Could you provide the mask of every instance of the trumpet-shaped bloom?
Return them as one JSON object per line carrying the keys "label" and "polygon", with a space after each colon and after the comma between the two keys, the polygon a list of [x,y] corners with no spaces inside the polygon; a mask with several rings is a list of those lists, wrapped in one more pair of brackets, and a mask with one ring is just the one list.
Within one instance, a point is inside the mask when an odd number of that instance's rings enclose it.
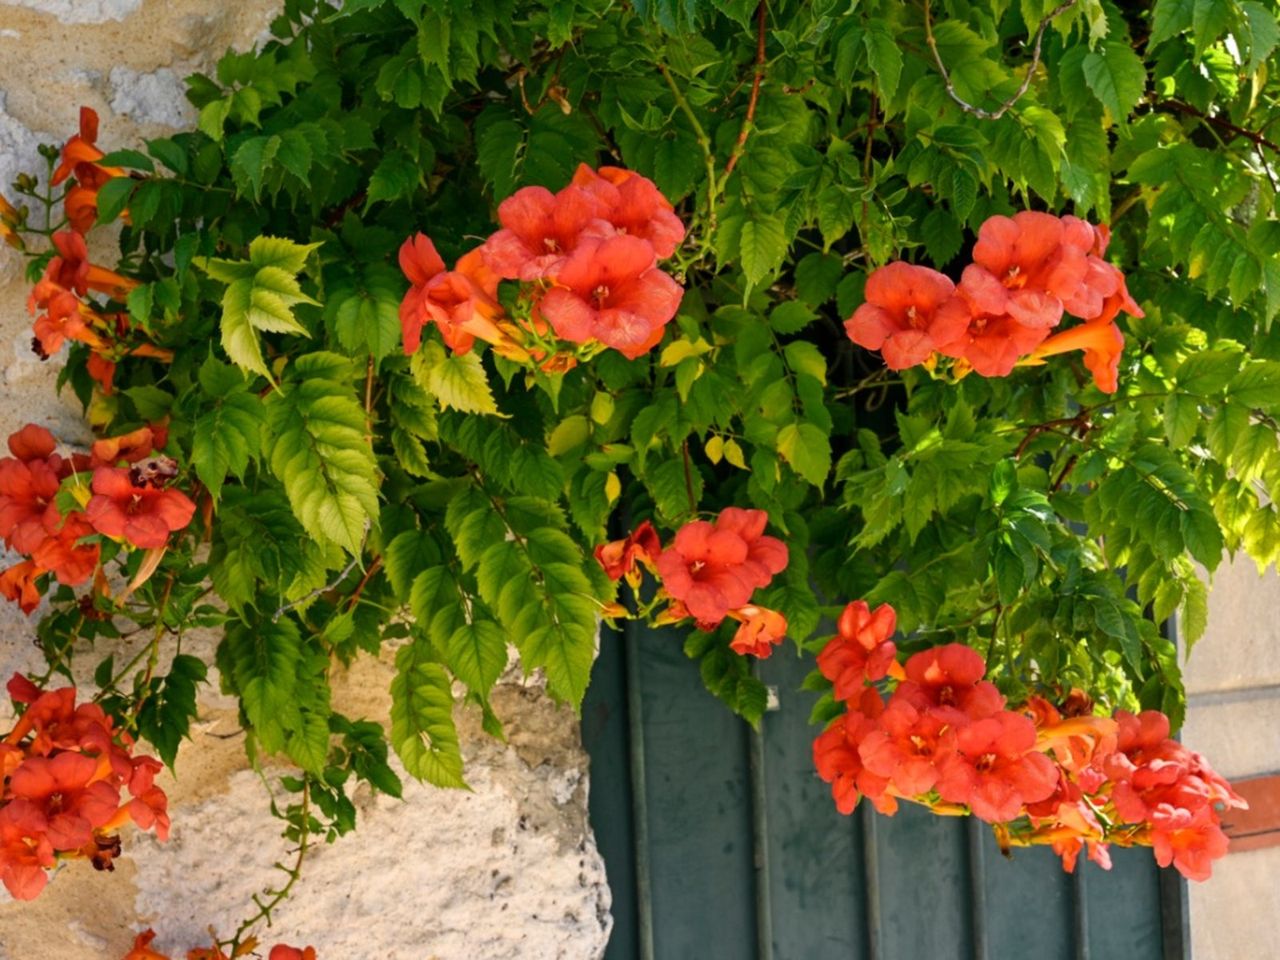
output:
{"label": "trumpet-shaped bloom", "polygon": [[522,188],[499,205],[498,218],[503,227],[490,236],[481,249],[487,267],[502,278],[532,281],[553,275],[589,232],[596,236],[606,236],[614,232],[608,223],[601,220],[602,205],[592,193],[572,184],[555,194],[540,185]]}
{"label": "trumpet-shaped bloom", "polygon": [[939,351],[945,355],[967,360],[978,374],[989,377],[1006,376],[1013,370],[1019,359],[1034,350],[1047,336],[1050,327],[1025,324],[1009,313],[983,307],[998,298],[983,295],[982,287],[999,286],[984,270],[972,264],[965,269],[957,289],[959,297],[969,306],[970,316],[967,324],[955,339],[939,346]]}
{"label": "trumpet-shaped bloom", "polygon": [[110,537],[125,540],[138,548],[164,547],[170,534],[186,527],[194,516],[195,504],[181,491],[136,483],[131,475],[134,471],[121,468],[101,467],[95,471],[92,482],[93,495],[85,507],[85,514],[95,530]]}
{"label": "trumpet-shaped bloom", "polygon": [[657,533],[650,522],[646,520],[624,539],[599,545],[595,548],[594,556],[611,580],[616,580],[632,574],[638,562],[653,564],[661,552],[661,544]]}
{"label": "trumpet-shaped bloom", "polygon": [[49,520],[57,518],[57,509],[52,504],[61,483],[56,467],[46,459],[23,460],[4,458],[0,463],[0,535],[8,546],[24,554],[31,554],[49,535]]}
{"label": "trumpet-shaped bloom", "polygon": [[906,678],[898,687],[894,694],[920,709],[949,711],[958,724],[995,715],[1003,711],[1004,699],[994,685],[982,679],[986,668],[984,659],[977,652],[962,644],[949,644],[922,651],[910,657],[904,667]]}
{"label": "trumpet-shaped bloom", "polygon": [[585,239],[557,270],[555,284],[538,302],[537,314],[550,325],[559,338],[580,344],[596,340],[634,359],[649,351],[661,338],[666,323],[674,317],[684,292],[670,275],[654,267],[654,249],[648,242],[632,236],[621,235],[602,239]]}
{"label": "trumpet-shaped bloom", "polygon": [[853,342],[869,349],[881,351],[886,363],[891,369],[900,370],[921,363],[942,346],[958,339],[970,323],[969,305],[955,295],[955,287],[950,279],[934,270],[901,262],[893,262],[874,271],[867,280],[865,301],[845,323],[846,333]]}
{"label": "trumpet-shaped bloom", "polygon": [[78,164],[89,164],[111,176],[123,176],[125,171],[112,167],[102,167],[98,163],[105,155],[96,145],[99,129],[99,118],[95,111],[88,107],[80,107],[79,131],[69,139],[62,149],[59,165],[55,169],[51,177],[51,185],[58,186],[74,173]]}
{"label": "trumpet-shaped bloom", "polygon": [[32,552],[32,559],[41,569],[51,571],[62,584],[69,586],[77,586],[89,580],[97,568],[100,555],[100,546],[96,543],[85,544],[78,541],[95,533],[95,529],[86,519],[84,514],[72,512],[63,520],[57,513],[56,508],[50,508],[50,512],[55,518],[49,525],[53,529]]}
{"label": "trumpet-shaped bloom", "polygon": [[685,225],[674,212],[672,205],[651,180],[630,170],[608,166],[593,170],[585,164],[580,164],[572,180],[572,186],[586,190],[598,200],[597,216],[609,222],[617,231],[646,240],[651,244],[658,258],[664,259],[672,255],[683,240],[686,232]]}
{"label": "trumpet-shaped bloom", "polygon": [[1093,377],[1095,385],[1104,392],[1113,393],[1118,389],[1118,369],[1125,341],[1123,336],[1116,324],[1108,320],[1087,322],[1053,335],[1044,341],[1031,355],[1032,361],[1041,361],[1047,357],[1078,350],[1084,351],[1084,364]]}
{"label": "trumpet-shaped bloom", "polygon": [[0,880],[13,898],[20,900],[32,900],[44,889],[48,878],[46,870],[55,864],[53,846],[46,834],[48,821],[38,805],[25,798],[16,798],[0,807]]}
{"label": "trumpet-shaped bloom", "polygon": [[723,510],[715,522],[693,521],[678,530],[672,545],[662,552],[656,563],[667,594],[684,604],[690,614],[700,622],[714,625],[722,621],[730,610],[747,605],[754,590],[767,586],[774,575],[785,569],[788,561],[787,547],[781,541],[763,534],[768,518],[766,511],[730,507]]}
{"label": "trumpet-shaped bloom", "polygon": [[16,602],[24,613],[29,614],[39,605],[41,594],[35,579],[47,571],[41,570],[33,560],[26,559],[0,572],[0,595],[12,602]]}
{"label": "trumpet-shaped bloom", "polygon": [[267,960],[316,960],[317,956],[315,949],[310,946],[300,948],[284,945],[275,945],[270,952]]}
{"label": "trumpet-shaped bloom", "polygon": [[400,317],[405,354],[414,354],[420,346],[423,326],[428,323],[436,324],[445,343],[457,354],[469,353],[477,338],[496,344],[505,344],[510,338],[495,322],[504,314],[497,300],[498,276],[488,269],[479,251],[474,250],[460,258],[454,271],[447,271],[431,240],[424,234],[419,233],[405,241],[401,248],[399,258],[402,270],[413,284],[401,302]]}
{"label": "trumpet-shaped bloom", "polygon": [[13,796],[27,799],[41,808],[47,820],[46,833],[55,850],[65,851],[75,850],[92,842],[94,831],[111,820],[119,805],[119,790],[103,780],[96,778],[99,767],[98,760],[81,753],[62,752],[52,757],[30,757],[19,766],[10,779],[9,788]]}
{"label": "trumpet-shaped bloom", "polygon": [[1008,315],[1024,326],[1047,329],[1056,325],[1062,317],[1065,302],[1077,294],[1088,273],[1087,257],[1096,242],[1094,231],[1088,224],[1076,218],[1061,218],[1045,213],[1023,210],[1012,217],[994,216],[983,222],[973,253],[973,265],[965,271],[973,274],[968,294],[979,311],[992,315]]}
{"label": "trumpet-shaped bloom", "polygon": [[817,657],[819,671],[834,684],[834,695],[837,700],[846,700],[856,697],[866,682],[878,680],[886,676],[895,660],[897,646],[890,640],[896,628],[896,613],[891,605],[884,604],[872,611],[865,601],[859,600],[846,605],[837,623],[837,633]]}
{"label": "trumpet-shaped bloom", "polygon": [[813,742],[814,763],[820,778],[832,785],[832,794],[839,812],[847,815],[852,813],[861,797],[866,795],[882,813],[891,814],[898,808],[895,798],[887,793],[888,779],[867,770],[859,750],[866,737],[876,730],[885,706],[878,692],[870,687],[864,690],[856,706],[838,718]]}
{"label": "trumpet-shaped bloom", "polygon": [[122,462],[134,464],[151,457],[166,445],[168,433],[167,427],[163,425],[144,426],[125,434],[101,439],[93,443],[90,449],[90,466],[95,468],[99,466],[117,466]]}
{"label": "trumpet-shaped bloom", "polygon": [[956,734],[956,752],[944,761],[937,786],[938,792],[945,801],[968,804],[975,816],[992,823],[1011,821],[1020,815],[1025,804],[1043,800],[1053,794],[1059,782],[1058,769],[1048,757],[1036,750],[1036,731],[1033,723],[1023,715],[1005,711],[959,728]]}
{"label": "trumpet-shaped bloom", "polygon": [[766,608],[750,605],[730,612],[729,616],[742,620],[729,646],[736,653],[744,656],[749,655],[761,659],[769,658],[775,645],[781,644],[785,639],[787,624],[786,618],[779,612]]}
{"label": "trumpet-shaped bloom", "polygon": [[52,238],[58,254],[49,261],[42,279],[82,296],[93,290],[120,299],[138,285],[137,281],[91,263],[85,239],[80,233],[73,231],[58,231]]}
{"label": "trumpet-shaped bloom", "polygon": [[932,711],[922,711],[896,695],[890,700],[875,729],[867,733],[859,747],[860,756],[866,769],[892,783],[895,790],[904,797],[917,797],[930,791],[938,781],[940,767],[955,754],[956,730],[945,718]]}

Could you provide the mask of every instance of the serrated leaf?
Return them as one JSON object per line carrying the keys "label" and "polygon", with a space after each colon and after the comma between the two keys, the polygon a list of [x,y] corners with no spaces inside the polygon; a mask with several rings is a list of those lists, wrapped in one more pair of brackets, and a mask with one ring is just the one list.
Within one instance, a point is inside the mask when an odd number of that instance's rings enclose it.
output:
{"label": "serrated leaf", "polygon": [[230,169],[241,194],[249,193],[256,202],[260,197],[267,170],[280,148],[281,141],[278,135],[252,137],[241,143],[232,156],[230,163]]}
{"label": "serrated leaf", "polygon": [[1141,60],[1126,42],[1107,41],[1086,55],[1082,62],[1082,69],[1089,88],[1116,120],[1122,120],[1128,116],[1142,97],[1145,89],[1147,72]]}
{"label": "serrated leaf", "polygon": [[224,638],[225,656],[231,667],[231,681],[241,700],[246,718],[267,752],[280,752],[284,750],[289,732],[301,727],[301,715],[295,694],[302,651],[302,642],[296,623],[287,617],[277,622],[263,620],[252,624],[236,621],[229,625]]}
{"label": "serrated leaf", "polygon": [[1244,14],[1249,30],[1249,59],[1246,69],[1246,73],[1253,74],[1270,57],[1280,39],[1280,29],[1272,12],[1254,0],[1246,0],[1240,4],[1240,11]]}
{"label": "serrated leaf", "polygon": [[412,528],[397,534],[383,551],[383,564],[395,595],[403,602],[409,602],[411,587],[418,576],[439,560],[439,548],[427,533]]}
{"label": "serrated leaf", "polygon": [[441,787],[467,788],[462,775],[463,765],[457,732],[452,713],[453,701],[450,677],[443,667],[434,660],[427,644],[419,639],[400,649],[396,659],[396,674],[391,685],[391,743],[409,775]]}
{"label": "serrated leaf", "polygon": [[1197,0],[1157,0],[1152,14],[1152,32],[1147,46],[1153,46],[1178,34],[1192,26],[1192,14]]}
{"label": "serrated leaf", "polygon": [[780,265],[787,252],[787,240],[781,221],[775,217],[758,213],[742,223],[740,238],[740,255],[742,268],[749,284],[756,285]]}
{"label": "serrated leaf", "polygon": [[333,542],[354,554],[360,551],[366,526],[377,513],[376,464],[365,435],[365,415],[350,385],[312,376],[274,397],[269,407],[269,423],[274,438],[270,461],[272,471],[283,484],[295,515],[310,535],[320,540]]}
{"label": "serrated leaf", "polygon": [[829,438],[815,424],[807,423],[789,424],[779,429],[777,437],[777,450],[800,476],[818,488],[823,486],[831,468],[831,450]]}
{"label": "serrated leaf", "polygon": [[868,59],[868,64],[874,76],[882,99],[888,101],[892,99],[897,89],[903,63],[902,53],[895,38],[882,28],[873,25],[863,36]]}
{"label": "serrated leaf", "polygon": [[403,150],[395,150],[386,154],[378,164],[370,178],[365,206],[366,212],[375,202],[399,199],[410,195],[419,186],[423,173],[413,157]]}
{"label": "serrated leaf", "polygon": [[476,352],[446,355],[438,344],[429,341],[414,355],[413,370],[418,383],[431,393],[443,407],[456,409],[462,412],[500,415],[481,360]]}
{"label": "serrated leaf", "polygon": [[473,692],[486,696],[507,666],[507,637],[495,622],[478,619],[461,626],[451,634],[446,643],[444,653],[449,667],[455,677],[467,685]]}
{"label": "serrated leaf", "polygon": [[224,481],[229,474],[242,479],[251,459],[259,457],[264,410],[260,400],[245,388],[221,398],[214,408],[199,417],[194,424],[192,439],[192,463],[201,481],[209,491],[215,504],[219,499]]}

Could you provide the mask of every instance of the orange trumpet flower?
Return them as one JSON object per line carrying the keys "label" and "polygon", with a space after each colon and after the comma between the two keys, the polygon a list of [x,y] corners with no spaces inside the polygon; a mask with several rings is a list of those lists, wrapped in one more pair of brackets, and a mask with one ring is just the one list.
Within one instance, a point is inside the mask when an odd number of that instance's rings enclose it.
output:
{"label": "orange trumpet flower", "polygon": [[75,172],[76,165],[81,163],[90,164],[110,178],[126,175],[122,168],[100,166],[97,162],[105,156],[104,152],[96,147],[99,123],[99,118],[95,111],[88,107],[81,107],[80,112],[79,133],[70,138],[63,148],[60,161],[51,178],[51,185],[59,185]]}
{"label": "orange trumpet flower", "polygon": [[1047,357],[1078,350],[1084,350],[1084,364],[1092,375],[1096,386],[1105,393],[1114,393],[1118,388],[1118,368],[1124,345],[1124,337],[1114,322],[1085,323],[1049,337],[1027,358],[1019,362],[1018,366],[1039,365]]}

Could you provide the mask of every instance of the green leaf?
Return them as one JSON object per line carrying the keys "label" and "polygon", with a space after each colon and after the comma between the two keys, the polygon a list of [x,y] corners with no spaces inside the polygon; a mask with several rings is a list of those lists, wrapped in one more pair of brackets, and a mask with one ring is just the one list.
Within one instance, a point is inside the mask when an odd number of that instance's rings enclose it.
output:
{"label": "green leaf", "polygon": [[229,474],[242,479],[250,461],[259,457],[264,412],[261,400],[243,386],[238,390],[221,397],[213,408],[195,420],[192,442],[192,462],[197,474],[215,502],[219,499],[224,481]]}
{"label": "green leaf", "polygon": [[863,36],[868,58],[868,63],[875,78],[882,100],[891,101],[897,89],[902,69],[903,57],[896,40],[886,29],[873,25]]}
{"label": "green leaf", "polygon": [[411,195],[421,183],[423,173],[419,165],[409,153],[403,150],[395,150],[386,154],[378,164],[370,178],[365,206],[366,212],[375,202],[399,199]]}
{"label": "green leaf", "polygon": [[777,432],[777,450],[800,476],[816,487],[822,487],[831,469],[831,451],[829,439],[817,425],[806,423],[786,425]]}
{"label": "green leaf", "polygon": [[138,182],[129,177],[114,177],[106,182],[99,190],[96,198],[97,208],[97,223],[101,225],[114,221],[125,209]]}
{"label": "green leaf", "polygon": [[947,264],[959,250],[963,242],[963,231],[953,216],[941,207],[935,207],[924,219],[921,225],[922,236],[931,260],[937,265]]}
{"label": "green leaf", "polygon": [[409,601],[411,588],[416,578],[428,568],[440,560],[440,551],[433,539],[427,533],[414,529],[403,531],[393,538],[383,551],[384,566],[396,597],[405,602]]}
{"label": "green leaf", "polygon": [[1165,403],[1164,416],[1165,433],[1171,447],[1175,449],[1183,448],[1193,439],[1199,426],[1201,418],[1198,403],[1194,398],[1175,393],[1169,395]]}
{"label": "green leaf", "polygon": [[1126,42],[1107,41],[1085,56],[1082,63],[1085,79],[1090,89],[1116,120],[1125,119],[1141,99],[1145,90],[1147,71],[1141,60]]}
{"label": "green leaf", "polygon": [[1240,11],[1244,14],[1249,32],[1249,59],[1246,69],[1247,74],[1253,74],[1271,55],[1280,39],[1280,29],[1272,12],[1254,0],[1246,0],[1240,4]]}
{"label": "green leaf", "polygon": [[228,357],[241,368],[272,378],[264,360],[258,336],[259,331],[311,336],[309,332],[293,315],[293,308],[300,304],[316,304],[314,300],[302,293],[295,276],[303,267],[307,257],[319,244],[302,245],[286,239],[263,236],[251,241],[249,261],[205,260],[199,263],[213,278],[229,284],[222,298],[221,340]]}
{"label": "green leaf", "polygon": [[507,666],[507,641],[503,631],[492,621],[478,619],[461,626],[450,635],[444,650],[446,661],[453,674],[474,692],[486,696]]}
{"label": "green leaf", "polygon": [[274,135],[253,137],[241,143],[231,158],[230,169],[241,194],[250,193],[255,202],[260,198],[267,170],[281,145],[280,137]]}
{"label": "green leaf", "polygon": [[339,545],[354,555],[360,551],[366,526],[378,512],[376,464],[365,435],[366,417],[349,384],[331,380],[320,374],[326,354],[311,354],[298,359],[294,368],[304,379],[273,397],[268,409],[269,423],[274,439],[270,459],[271,469],[284,486],[294,514],[312,537]]}
{"label": "green leaf", "polygon": [[197,715],[196,694],[198,685],[207,679],[207,667],[202,659],[186,654],[177,654],[171,662],[167,676],[155,678],[138,714],[138,732],[154,745],[162,761],[172,769],[180,742],[189,736],[190,722]]}
{"label": "green leaf", "polygon": [[249,263],[256,268],[273,267],[295,276],[303,270],[310,255],[322,246],[322,243],[301,244],[286,238],[263,235],[251,240],[249,247]]}
{"label": "green leaf", "polygon": [[1180,529],[1188,550],[1194,558],[1211,571],[1215,569],[1221,561],[1225,543],[1217,520],[1210,509],[1198,506],[1193,506],[1180,514]]}
{"label": "green leaf", "polygon": [[278,621],[262,620],[252,624],[236,621],[228,626],[223,642],[225,658],[231,667],[230,681],[241,700],[246,719],[266,751],[274,753],[284,751],[289,732],[301,728],[302,716],[295,695],[302,652],[302,641],[295,621],[286,616]]}
{"label": "green leaf", "polygon": [[1198,0],[1156,0],[1152,18],[1152,32],[1147,46],[1154,46],[1192,27],[1192,14]]}
{"label": "green leaf", "polygon": [[1246,365],[1232,381],[1228,390],[1229,398],[1246,406],[1270,410],[1280,408],[1280,361],[1256,361]]}
{"label": "green leaf", "polygon": [[1193,575],[1186,579],[1186,591],[1183,598],[1180,638],[1186,645],[1188,654],[1196,641],[1204,635],[1208,624],[1208,592],[1203,582]]}
{"label": "green leaf", "polygon": [[462,774],[463,764],[457,732],[452,713],[453,701],[450,676],[434,658],[428,644],[419,638],[399,650],[396,659],[396,674],[391,685],[391,743],[409,775],[441,787],[468,788]]}
{"label": "green leaf", "polygon": [[825,386],[827,377],[827,360],[816,345],[807,341],[797,340],[787,343],[784,349],[784,354],[791,369],[795,371],[812,377]]}
{"label": "green leaf", "polygon": [[435,396],[443,407],[456,409],[462,412],[500,415],[482,363],[477,353],[445,355],[443,348],[433,342],[427,342],[414,357],[413,370],[418,383]]}
{"label": "green leaf", "polygon": [[1194,0],[1192,11],[1192,29],[1197,53],[1201,54],[1224,34],[1231,24],[1234,14],[1234,0]]}
{"label": "green leaf", "polygon": [[785,232],[781,221],[773,216],[757,213],[742,223],[740,238],[740,254],[742,268],[749,284],[754,286],[775,270],[781,263],[787,252],[788,246]]}

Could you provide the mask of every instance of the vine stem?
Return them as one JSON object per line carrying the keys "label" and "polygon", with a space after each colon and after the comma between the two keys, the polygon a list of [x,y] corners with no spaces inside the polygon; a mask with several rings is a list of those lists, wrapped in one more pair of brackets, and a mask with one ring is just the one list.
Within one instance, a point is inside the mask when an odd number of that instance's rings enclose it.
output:
{"label": "vine stem", "polygon": [[252,928],[255,924],[264,918],[270,926],[271,911],[287,898],[300,876],[302,867],[309,847],[310,833],[310,819],[309,808],[310,790],[309,783],[304,780],[301,799],[301,825],[299,843],[292,867],[287,868],[276,864],[289,875],[287,882],[277,890],[267,890],[272,898],[264,904],[255,893],[253,900],[259,910],[241,923],[229,941],[223,941],[219,945],[228,947],[233,957],[241,945],[242,939]]}
{"label": "vine stem", "polygon": [[767,4],[766,0],[760,0],[757,9],[757,46],[753,80],[747,110],[731,153],[726,164],[720,186],[722,191],[731,173],[745,152],[745,147],[753,127],[760,91],[766,72],[766,44]]}
{"label": "vine stem", "polygon": [[710,230],[715,231],[718,189],[715,168],[715,159],[710,138],[685,97],[665,63],[659,63],[658,68],[671,91],[677,107],[684,113],[694,130],[696,138],[703,153],[707,174],[708,184],[707,193],[708,223]]}
{"label": "vine stem", "polygon": [[930,0],[924,0],[924,21],[926,40],[945,85],[948,96],[966,112],[981,119],[998,120],[1020,100],[1029,88],[1033,76],[1040,63],[1043,36],[1052,20],[1073,7],[1079,0],[1065,0],[1045,16],[1040,22],[1034,35],[1033,54],[1021,84],[1013,96],[1006,100],[995,110],[991,111],[972,105],[959,96],[955,89],[950,72],[942,60],[932,29]]}
{"label": "vine stem", "polygon": [[[299,599],[282,604],[272,615],[272,623],[276,622],[287,612],[308,603],[312,600],[331,590],[335,590],[359,564],[364,548],[364,540],[351,559],[333,580],[311,591]],[[366,541],[371,524],[367,519],[365,525],[365,539]],[[365,579],[372,575],[370,572]]]}
{"label": "vine stem", "polygon": [[133,714],[135,724],[143,706],[148,698],[149,687],[158,663],[160,642],[165,632],[164,613],[171,595],[176,579],[176,574],[172,574],[169,578],[156,611],[156,624],[153,637],[147,649],[148,656],[146,668],[142,686],[143,694],[134,705]]}

